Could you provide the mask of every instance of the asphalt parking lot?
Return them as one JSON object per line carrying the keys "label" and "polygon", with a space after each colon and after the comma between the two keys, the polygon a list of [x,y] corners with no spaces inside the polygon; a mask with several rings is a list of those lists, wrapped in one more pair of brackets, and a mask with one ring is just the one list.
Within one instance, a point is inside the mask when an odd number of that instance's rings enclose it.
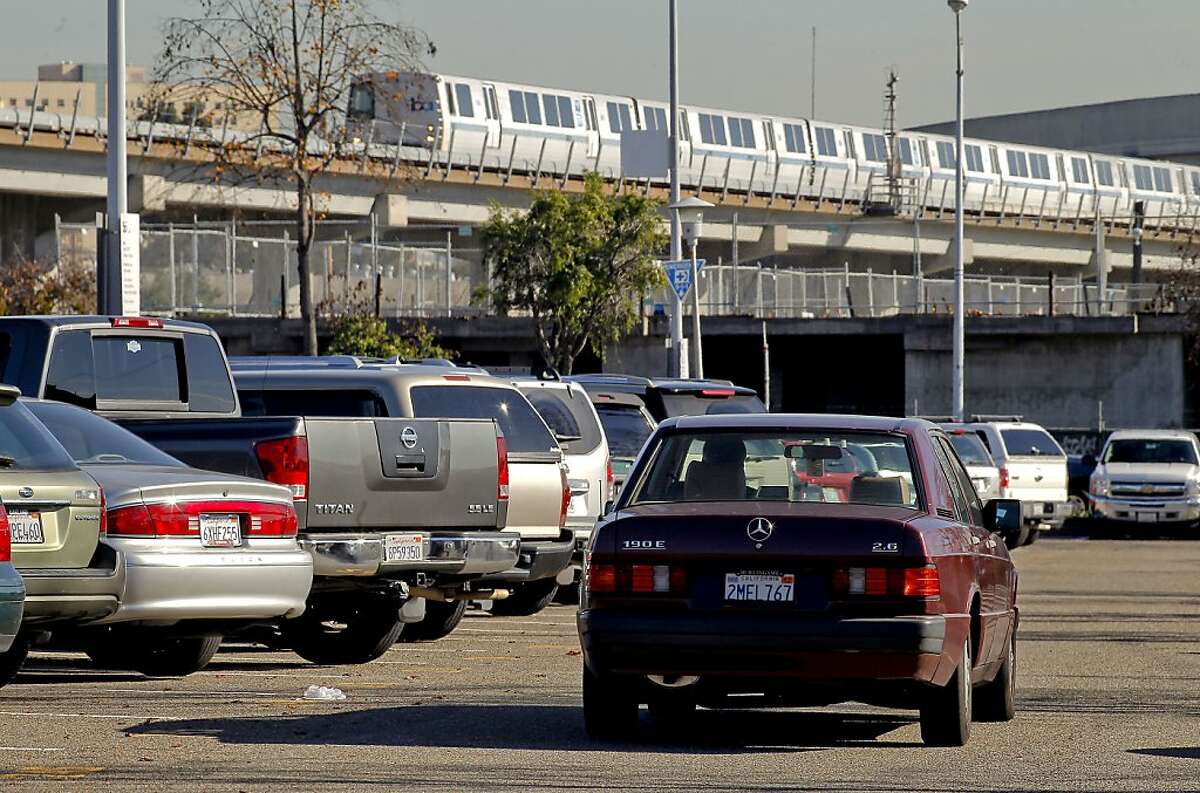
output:
{"label": "asphalt parking lot", "polygon": [[[1165,791],[1200,790],[1200,541],[1099,541],[1048,538],[1015,554],[1021,574],[1020,712],[1014,723],[975,725],[970,745],[963,750],[922,748],[914,714],[855,706],[793,711],[700,712],[688,736],[657,737],[645,717],[641,743],[594,746],[583,734],[579,693],[580,662],[571,608],[555,606],[533,618],[495,618],[477,611],[448,639],[429,644],[398,644],[384,659],[363,667],[315,667],[288,653],[226,647],[205,671],[183,680],[90,670],[83,655],[35,654],[16,683],[0,691],[0,781],[7,790],[305,790],[351,788],[435,790],[506,789],[970,791]],[[304,701],[300,695],[309,684],[336,686],[348,695],[344,702]]]}

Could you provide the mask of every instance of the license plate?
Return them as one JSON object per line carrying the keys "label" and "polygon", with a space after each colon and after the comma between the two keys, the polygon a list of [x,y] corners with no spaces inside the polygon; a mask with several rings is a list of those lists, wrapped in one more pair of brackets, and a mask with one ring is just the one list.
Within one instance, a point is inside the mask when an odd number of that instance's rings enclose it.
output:
{"label": "license plate", "polygon": [[242,542],[240,516],[236,514],[200,514],[200,534],[202,546],[213,548],[229,548],[241,546]]}
{"label": "license plate", "polygon": [[1157,513],[1151,512],[1137,512],[1137,522],[1142,523],[1152,523],[1157,522]]}
{"label": "license plate", "polygon": [[384,562],[405,562],[422,561],[424,557],[424,539],[422,534],[389,534],[384,536]]}
{"label": "license plate", "polygon": [[794,574],[765,574],[727,573],[725,577],[725,597],[726,601],[775,602],[790,602],[794,601],[795,579]]}
{"label": "license plate", "polygon": [[41,544],[45,541],[40,512],[8,511],[11,541],[12,544]]}

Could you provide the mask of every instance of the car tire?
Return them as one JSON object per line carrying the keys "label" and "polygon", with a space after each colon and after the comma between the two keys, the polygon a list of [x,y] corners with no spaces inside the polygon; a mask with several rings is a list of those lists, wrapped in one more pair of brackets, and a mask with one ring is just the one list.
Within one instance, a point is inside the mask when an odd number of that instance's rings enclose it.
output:
{"label": "car tire", "polygon": [[974,692],[973,703],[973,720],[981,722],[1010,722],[1015,716],[1016,672],[1017,666],[1016,634],[1014,630],[1008,644],[1006,655],[1001,667],[994,680],[981,686]]}
{"label": "car tire", "polygon": [[433,641],[443,638],[453,632],[463,618],[467,605],[466,600],[450,601],[436,601],[426,599],[425,616],[420,622],[407,624],[400,635],[400,639],[406,642]]}
{"label": "car tire", "polygon": [[399,613],[399,607],[389,599],[381,601],[349,603],[343,600],[336,609],[315,608],[305,612],[302,616],[284,623],[284,639],[296,654],[313,663],[323,665],[362,664],[378,659],[394,645],[404,629]]}
{"label": "car tire", "polygon": [[946,685],[930,693],[920,709],[920,728],[922,740],[926,746],[947,747],[965,746],[969,738],[972,712],[971,653],[971,643],[969,635],[964,642],[961,658],[957,668]]}
{"label": "car tire", "polygon": [[1041,534],[1041,530],[1036,528],[1030,528],[1025,539],[1024,546],[1033,545],[1039,538]]}
{"label": "car tire", "polygon": [[568,585],[559,585],[554,600],[557,604],[572,606],[578,605],[580,601],[580,581],[576,581]]}
{"label": "car tire", "polygon": [[596,741],[632,740],[637,727],[639,704],[621,684],[617,678],[595,675],[585,664],[583,672],[583,710],[585,729],[589,737]]}
{"label": "car tire", "polygon": [[553,600],[558,590],[558,586],[554,578],[550,577],[523,584],[515,588],[507,598],[493,601],[491,613],[496,616],[530,616],[538,613],[547,607]]}
{"label": "car tire", "polygon": [[200,636],[178,637],[165,637],[161,640],[141,643],[137,649],[126,653],[129,660],[129,668],[151,677],[183,677],[203,669],[217,653],[222,640],[221,634],[207,634]]}
{"label": "car tire", "polygon": [[22,667],[28,655],[30,648],[30,642],[25,637],[18,635],[8,651],[0,653],[0,688],[13,681]]}

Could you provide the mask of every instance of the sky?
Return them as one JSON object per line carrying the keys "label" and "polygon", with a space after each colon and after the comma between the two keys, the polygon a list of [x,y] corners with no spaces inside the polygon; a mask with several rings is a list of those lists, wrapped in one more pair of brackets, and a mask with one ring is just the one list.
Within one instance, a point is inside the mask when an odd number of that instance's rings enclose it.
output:
{"label": "sky", "polygon": [[[882,125],[884,83],[890,68],[899,74],[898,123],[902,128],[954,118],[954,19],[944,0],[679,0],[681,102],[712,107],[793,116],[810,115],[812,28],[817,27],[816,116],[826,120],[875,126]],[[966,110],[968,117],[1119,99],[1200,91],[1200,1],[1189,0],[973,0],[963,16],[966,45]],[[431,71],[662,100],[667,96],[667,1],[655,0],[371,0],[376,14],[423,28],[437,44],[438,53],[426,63]],[[33,79],[38,62],[104,62],[104,0],[0,0],[0,79]],[[163,17],[199,13],[197,0],[127,0],[128,62],[150,65],[155,60]]]}

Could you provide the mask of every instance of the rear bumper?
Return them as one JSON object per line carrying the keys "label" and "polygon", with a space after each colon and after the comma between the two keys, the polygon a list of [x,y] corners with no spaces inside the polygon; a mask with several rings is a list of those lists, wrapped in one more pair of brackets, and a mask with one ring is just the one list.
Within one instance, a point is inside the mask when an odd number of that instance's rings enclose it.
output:
{"label": "rear bumper", "polygon": [[942,616],[912,616],[881,618],[810,618],[782,615],[655,613],[634,613],[617,609],[593,609],[580,611],[577,621],[586,663],[599,674],[663,674],[744,677],[748,675],[791,677],[822,681],[890,679],[933,683],[945,646],[958,646],[964,627]]}
{"label": "rear bumper", "polygon": [[26,592],[21,577],[12,564],[0,564],[0,653],[7,652],[11,647],[19,631],[23,615]]}
{"label": "rear bumper", "polygon": [[570,565],[576,548],[576,537],[571,528],[562,530],[557,540],[524,540],[520,543],[519,558],[515,560],[515,565],[495,575],[486,576],[481,583],[489,585],[515,584],[555,577]]}
{"label": "rear bumper", "polygon": [[1022,501],[1022,513],[1025,523],[1037,525],[1046,525],[1052,528],[1059,528],[1070,515],[1071,507],[1069,502],[1045,501]]}
{"label": "rear bumper", "polygon": [[1144,499],[1140,500],[1103,497],[1090,495],[1093,516],[1099,519],[1132,523],[1191,523],[1200,521],[1200,500],[1192,499]]}
{"label": "rear bumper", "polygon": [[176,622],[183,620],[247,620],[297,616],[303,612],[312,581],[312,558],[289,539],[258,540],[255,546],[237,549],[170,548],[171,541],[109,539],[108,543],[119,550],[126,559],[126,588],[117,611],[98,622],[105,624],[139,621]]}
{"label": "rear bumper", "polygon": [[44,624],[89,622],[106,617],[116,612],[126,587],[127,570],[124,555],[101,543],[98,547],[93,567],[74,569],[24,568],[19,570],[26,588],[24,623],[37,625]]}
{"label": "rear bumper", "polygon": [[505,571],[517,563],[521,542],[519,534],[512,532],[453,532],[434,531],[430,532],[396,532],[410,534],[421,533],[424,537],[425,560],[408,562],[383,562],[383,533],[310,534],[299,537],[300,547],[312,555],[314,576],[356,577],[398,576],[411,572],[464,576],[481,576]]}

